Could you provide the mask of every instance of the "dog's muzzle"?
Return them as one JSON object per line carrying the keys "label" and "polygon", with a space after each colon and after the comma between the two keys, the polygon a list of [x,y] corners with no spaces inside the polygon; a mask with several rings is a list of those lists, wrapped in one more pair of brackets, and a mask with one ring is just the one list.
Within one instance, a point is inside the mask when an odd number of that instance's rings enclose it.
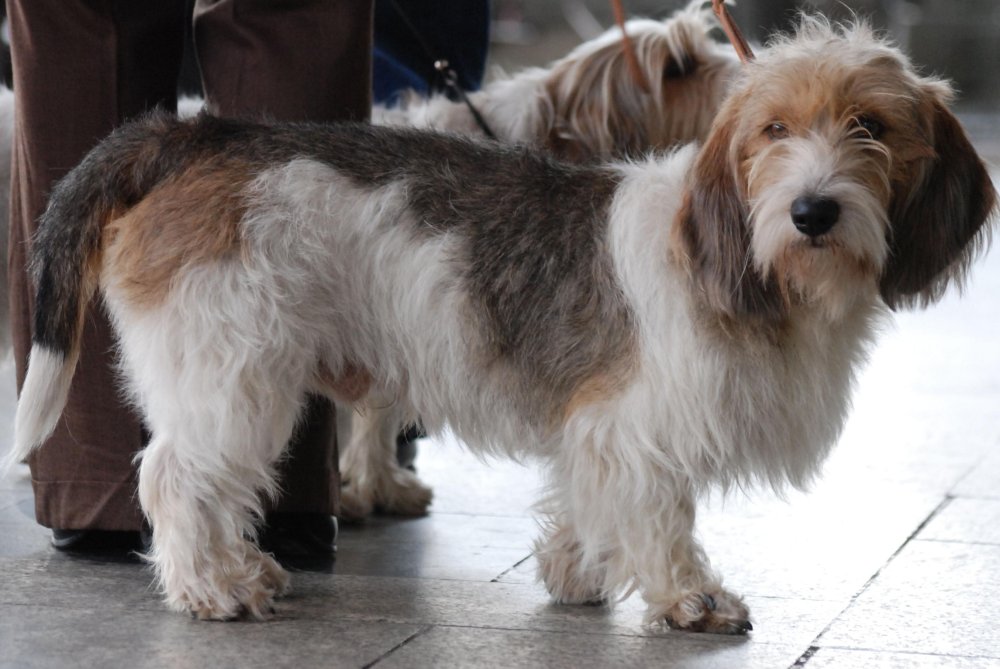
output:
{"label": "dog's muzzle", "polygon": [[794,200],[790,209],[791,219],[797,230],[810,237],[818,237],[829,231],[838,220],[840,212],[840,205],[836,200],[815,196],[801,196]]}

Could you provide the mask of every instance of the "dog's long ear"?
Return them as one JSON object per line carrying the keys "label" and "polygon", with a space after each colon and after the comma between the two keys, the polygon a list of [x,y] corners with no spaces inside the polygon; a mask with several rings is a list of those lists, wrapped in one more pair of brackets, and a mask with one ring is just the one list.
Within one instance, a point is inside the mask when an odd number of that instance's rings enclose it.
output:
{"label": "dog's long ear", "polygon": [[959,123],[936,93],[929,93],[927,103],[932,109],[931,129],[934,154],[931,164],[908,192],[896,192],[890,207],[890,256],[880,281],[880,290],[883,298],[890,307],[927,305],[938,300],[952,281],[962,282],[972,259],[987,241],[990,221],[995,213],[996,193],[987,171]]}
{"label": "dog's long ear", "polygon": [[738,179],[737,157],[731,149],[734,131],[730,116],[723,111],[698,156],[688,184],[688,190],[674,229],[675,239],[683,250],[692,274],[712,307],[732,317],[759,317],[770,320],[780,319],[786,312],[785,302],[775,281],[762,276],[753,262],[747,196]]}
{"label": "dog's long ear", "polygon": [[621,48],[616,43],[578,60],[568,59],[554,68],[543,88],[544,103],[550,112],[548,127],[542,128],[541,143],[551,152],[562,159],[577,162],[620,156],[646,148],[648,132],[645,127],[647,95],[638,90],[629,78]]}

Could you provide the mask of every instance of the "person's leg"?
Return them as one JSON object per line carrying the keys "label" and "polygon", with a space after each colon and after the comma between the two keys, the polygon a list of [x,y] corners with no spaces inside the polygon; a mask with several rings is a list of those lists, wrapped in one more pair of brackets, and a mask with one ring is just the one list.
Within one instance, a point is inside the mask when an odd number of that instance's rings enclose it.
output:
{"label": "person's leg", "polygon": [[198,0],[195,7],[194,31],[197,53],[208,104],[215,113],[226,116],[265,114],[279,121],[316,121],[363,120],[369,118],[371,104],[372,0],[300,0],[291,4],[265,0]]}
{"label": "person's leg", "polygon": [[[53,183],[71,169],[96,142],[122,121],[156,105],[175,105],[175,87],[185,15],[184,0],[8,0],[14,79],[17,97],[11,187],[9,274],[11,320],[18,389],[23,383],[31,337],[32,289],[26,269],[28,245]],[[28,459],[35,493],[37,522],[47,527],[76,530],[138,530],[143,518],[135,499],[136,481],[132,458],[144,443],[141,422],[121,401],[113,368],[113,338],[101,306],[94,304],[87,318],[81,357],[63,418],[51,439]]]}
{"label": "person's leg", "polygon": [[[260,116],[281,121],[314,121],[363,120],[369,118],[371,103],[372,0],[303,0],[293,3],[277,3],[264,0],[198,0],[195,6],[194,29],[196,49],[209,110],[221,116]],[[337,514],[340,499],[333,410],[328,400],[311,397],[307,415],[293,439],[281,473],[282,496],[269,517],[264,542],[286,528],[296,541],[308,541],[311,534],[322,541],[322,525],[311,521],[310,516]]]}

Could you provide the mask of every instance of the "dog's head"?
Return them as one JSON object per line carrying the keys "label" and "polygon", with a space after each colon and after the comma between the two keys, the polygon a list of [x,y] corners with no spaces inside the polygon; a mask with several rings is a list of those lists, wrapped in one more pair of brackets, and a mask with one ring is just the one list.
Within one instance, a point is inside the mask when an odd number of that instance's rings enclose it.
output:
{"label": "dog's head", "polygon": [[628,69],[620,29],[614,27],[600,37],[585,43],[553,65],[546,79],[542,100],[549,123],[543,128],[540,143],[562,158],[577,161],[642,154],[652,149],[665,148],[705,137],[739,63],[729,46],[715,41],[709,34],[715,24],[710,11],[701,9],[702,1],[697,0],[664,21],[634,19],[626,22],[626,29],[635,48],[637,58],[651,89],[648,93],[641,90]]}
{"label": "dog's head", "polygon": [[779,318],[794,304],[817,303],[834,317],[855,300],[878,291],[889,306],[923,304],[936,300],[953,280],[961,280],[976,250],[983,245],[997,198],[987,172],[956,119],[947,109],[952,93],[947,82],[918,75],[905,57],[863,23],[835,27],[817,17],[803,17],[795,35],[776,38],[745,70],[719,114],[693,170],[686,202],[676,229],[685,255],[714,307],[732,316],[754,314]]}

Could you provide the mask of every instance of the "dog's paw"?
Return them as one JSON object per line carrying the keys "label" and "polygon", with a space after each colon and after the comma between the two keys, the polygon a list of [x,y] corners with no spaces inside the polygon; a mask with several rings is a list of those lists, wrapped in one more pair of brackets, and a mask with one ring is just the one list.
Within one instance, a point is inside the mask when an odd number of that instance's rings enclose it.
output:
{"label": "dog's paw", "polygon": [[665,608],[651,605],[647,618],[652,623],[662,622],[674,629],[684,631],[736,635],[743,635],[753,629],[749,616],[749,611],[740,597],[720,589],[704,592],[691,592],[683,596],[680,600]]}
{"label": "dog's paw", "polygon": [[266,553],[261,555],[260,562],[260,567],[262,574],[261,579],[266,588],[272,591],[275,597],[279,597],[287,593],[290,588],[290,576],[271,555]]}
{"label": "dog's paw", "polygon": [[579,547],[575,542],[567,540],[568,532],[556,532],[545,541],[536,543],[535,554],[538,565],[538,576],[554,600],[559,603],[594,605],[604,603],[606,599],[602,592],[602,584],[603,572],[599,569],[584,570],[581,565]]}
{"label": "dog's paw", "polygon": [[265,620],[274,615],[274,598],[288,591],[290,580],[288,574],[270,555],[259,554],[238,568],[225,570],[211,569],[203,578],[184,586],[178,583],[169,583],[166,590],[167,601],[170,608],[188,613],[194,618],[201,620],[227,621],[248,619]]}
{"label": "dog's paw", "polygon": [[374,496],[371,490],[363,490],[349,480],[341,487],[340,500],[340,511],[338,518],[347,522],[355,522],[363,520],[372,514],[374,510]]}
{"label": "dog's paw", "polygon": [[391,475],[382,479],[375,490],[376,507],[385,513],[404,516],[419,516],[426,515],[433,498],[433,492],[431,488],[422,483],[414,473],[406,469],[398,468]]}
{"label": "dog's paw", "polygon": [[396,466],[381,472],[374,481],[361,485],[350,479],[341,487],[341,509],[340,518],[349,522],[362,520],[372,514],[375,509],[388,514],[404,516],[419,516],[426,515],[433,498],[433,490],[421,482],[417,476],[409,470]]}
{"label": "dog's paw", "polygon": [[608,599],[602,594],[597,578],[581,574],[575,569],[567,565],[559,564],[558,560],[539,560],[539,577],[555,602],[562,604],[573,604],[595,606],[604,604]]}
{"label": "dog's paw", "polygon": [[218,593],[207,596],[194,596],[190,593],[182,593],[168,602],[173,609],[189,613],[192,618],[209,621],[266,620],[274,615],[274,598],[276,593],[269,588],[253,589],[242,587],[228,593]]}

